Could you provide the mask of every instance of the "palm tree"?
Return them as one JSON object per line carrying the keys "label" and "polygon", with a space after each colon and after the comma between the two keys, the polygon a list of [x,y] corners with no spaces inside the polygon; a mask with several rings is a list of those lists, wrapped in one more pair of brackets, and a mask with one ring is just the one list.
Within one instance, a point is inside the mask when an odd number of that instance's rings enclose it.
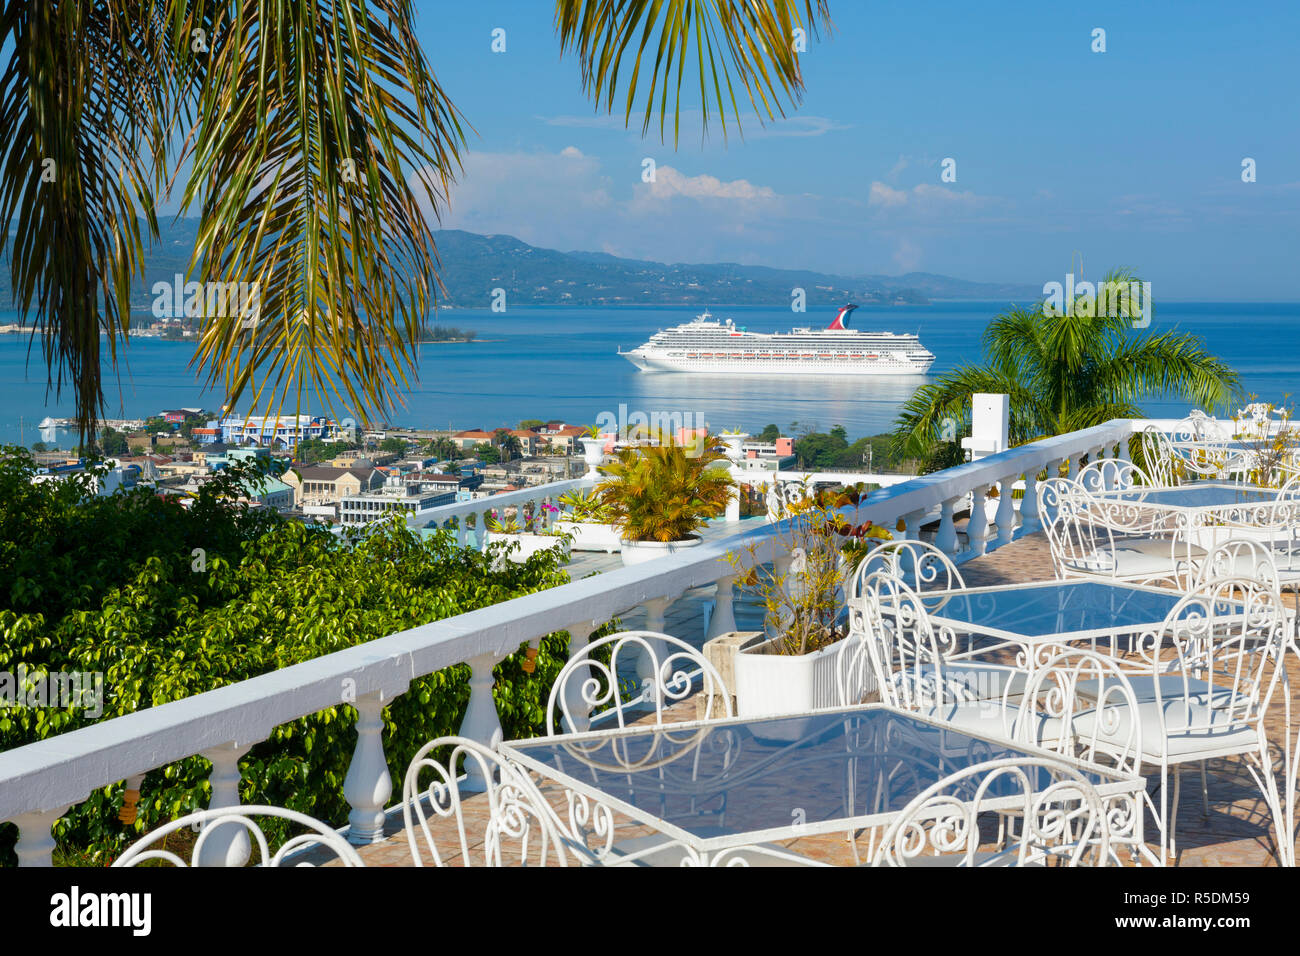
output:
{"label": "palm tree", "polygon": [[460,457],[460,447],[448,437],[444,436],[431,440],[427,447],[428,453],[440,460],[453,460]]}
{"label": "palm tree", "polygon": [[[104,403],[101,356],[115,369],[118,347],[129,338],[131,283],[143,277],[145,244],[158,239],[158,206],[175,197],[181,214],[198,213],[197,238],[187,278],[207,285],[196,364],[233,410],[245,395],[269,412],[313,389],[331,406],[337,398],[362,420],[382,420],[415,370],[419,334],[438,289],[437,259],[429,221],[443,210],[466,144],[464,122],[415,41],[415,5],[408,0],[2,0],[0,46],[12,54],[0,77],[0,235],[11,236],[10,267],[16,309],[39,330],[51,388],[71,387],[83,439],[93,435]],[[556,0],[555,22],[561,52],[577,56],[583,88],[608,113],[617,106],[627,124],[643,99],[642,134],[648,133],[657,109],[660,139],[671,116],[674,146],[680,136],[680,93],[698,86],[706,132],[711,118],[739,128],[742,101],[764,122],[799,102],[804,87],[793,33],[830,26],[826,0],[708,0],[686,5],[655,0]],[[231,308],[228,290],[241,281],[255,292],[255,308]]]}
{"label": "palm tree", "polygon": [[509,461],[518,456],[522,450],[522,445],[519,438],[505,429],[497,429],[494,435],[494,443],[501,452],[504,461]]}
{"label": "palm tree", "polygon": [[[1004,393],[1010,396],[1010,440],[1013,445],[1096,425],[1116,417],[1142,417],[1137,401],[1168,394],[1208,409],[1225,404],[1240,391],[1238,374],[1218,358],[1207,353],[1199,336],[1171,331],[1158,334],[1133,329],[1138,306],[1124,292],[1114,315],[1096,315],[1082,296],[1065,315],[1055,314],[1044,302],[1032,309],[1013,308],[993,319],[984,334],[985,365],[963,365],[915,391],[898,418],[893,437],[894,454],[926,461],[930,470],[962,461],[959,437],[969,433],[972,393]],[[1110,272],[1104,281],[1126,291],[1136,279],[1127,270]]]}

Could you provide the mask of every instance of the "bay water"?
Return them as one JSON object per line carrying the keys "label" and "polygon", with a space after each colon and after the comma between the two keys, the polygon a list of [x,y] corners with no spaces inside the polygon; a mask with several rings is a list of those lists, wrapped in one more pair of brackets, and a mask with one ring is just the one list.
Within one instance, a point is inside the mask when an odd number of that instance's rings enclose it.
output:
{"label": "bay water", "polygon": [[[690,320],[698,307],[512,308],[503,314],[480,310],[443,310],[436,322],[476,331],[476,342],[421,345],[419,376],[389,420],[392,424],[431,428],[492,428],[530,418],[591,424],[601,415],[680,414],[688,422],[706,421],[714,431],[739,427],[754,432],[773,422],[786,431],[843,425],[851,438],[888,431],[913,389],[954,366],[981,362],[981,337],[988,322],[1009,305],[1004,302],[947,301],[924,306],[860,308],[852,318],[855,329],[918,333],[937,359],[928,376],[879,378],[726,376],[641,372],[616,353],[640,345],[656,330]],[[1201,335],[1208,349],[1238,370],[1246,393],[1274,403],[1297,393],[1300,370],[1300,303],[1163,303],[1157,308],[1151,331],[1178,330]],[[218,409],[225,396],[204,388],[192,361],[196,343],[137,337],[121,352],[117,374],[105,368],[106,418],[142,418],[166,408],[195,406]],[[0,335],[0,442],[73,441],[67,434],[37,434],[40,419],[72,416],[71,390],[59,397],[47,387],[40,346],[23,335]],[[786,331],[795,325],[826,326],[833,313],[792,314],[788,309],[716,308],[714,313],[752,331]],[[1150,417],[1179,417],[1189,409],[1187,403],[1157,399],[1142,403]],[[331,414],[324,401],[316,398],[306,412]],[[0,310],[0,324],[18,321],[14,313]],[[336,407],[332,414],[345,418],[350,411]]]}

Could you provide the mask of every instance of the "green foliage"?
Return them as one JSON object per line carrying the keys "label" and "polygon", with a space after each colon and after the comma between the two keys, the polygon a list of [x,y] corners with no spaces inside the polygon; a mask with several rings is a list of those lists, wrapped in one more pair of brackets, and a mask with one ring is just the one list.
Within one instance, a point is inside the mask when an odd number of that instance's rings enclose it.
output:
{"label": "green foliage", "polygon": [[403,454],[406,452],[408,444],[406,440],[395,437],[387,437],[379,445],[379,449],[384,452],[390,453]]}
{"label": "green foliage", "polygon": [[614,522],[614,515],[609,506],[603,503],[597,490],[576,488],[558,497],[558,502],[565,510],[562,518],[568,520],[609,524]]}
{"label": "green foliage", "polygon": [[330,460],[347,451],[354,449],[358,446],[354,443],[344,441],[326,442],[321,439],[313,438],[300,441],[296,448],[296,461],[306,464]]}
{"label": "green foliage", "polygon": [[101,434],[101,451],[105,456],[118,457],[128,454],[128,444],[125,435],[109,427],[105,427]]}
{"label": "green foliage", "polygon": [[474,447],[474,456],[480,461],[489,464],[494,464],[499,462],[501,458],[499,451],[495,446],[487,443],[480,443]]}
{"label": "green foliage", "polygon": [[[33,462],[26,450],[10,448],[0,462],[0,670],[103,672],[105,692],[102,717],[84,708],[7,708],[0,711],[0,750],[17,747],[104,720],[221,687],[399,631],[567,582],[555,552],[543,552],[522,562],[497,562],[496,550],[459,549],[439,534],[422,541],[393,518],[342,538],[263,510],[229,504],[236,483],[263,473],[257,465],[233,465],[202,487],[191,510],[142,490],[95,498],[78,479],[32,484]],[[339,705],[277,728],[241,760],[243,802],[284,805],[342,826],[349,811],[341,789],[355,741],[354,714],[341,687]],[[99,789],[55,826],[60,850],[68,858],[103,864],[143,832],[179,814],[207,805],[209,762],[194,757],[151,771],[144,780],[138,823],[128,828],[116,821],[124,784]],[[428,739],[457,730],[468,700],[468,665],[459,665],[417,680],[385,710],[385,747],[397,787],[413,753]],[[507,738],[541,733],[549,683],[566,659],[567,634],[544,638],[535,675],[524,674],[519,653],[498,664],[495,697]],[[12,864],[15,829],[0,826],[0,863]]]}
{"label": "green foliage", "polygon": [[689,446],[680,445],[664,434],[661,445],[622,449],[614,462],[600,469],[609,478],[598,487],[600,501],[607,506],[625,538],[638,541],[680,541],[694,533],[710,519],[724,514],[734,483],[725,467],[714,467],[715,463],[726,462],[725,455],[711,447],[707,437]]}
{"label": "green foliage", "polygon": [[758,436],[758,440],[765,443],[773,443],[782,436],[779,427],[775,424],[768,424]]}

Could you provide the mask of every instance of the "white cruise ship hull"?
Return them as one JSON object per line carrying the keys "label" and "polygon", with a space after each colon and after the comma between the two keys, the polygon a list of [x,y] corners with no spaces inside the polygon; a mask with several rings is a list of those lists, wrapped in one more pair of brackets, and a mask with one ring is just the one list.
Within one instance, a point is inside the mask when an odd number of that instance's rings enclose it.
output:
{"label": "white cruise ship hull", "polygon": [[837,358],[787,359],[777,360],[754,357],[703,359],[652,353],[636,350],[618,353],[641,370],[648,372],[687,372],[717,374],[781,375],[917,376],[925,374],[933,363],[933,358],[922,362],[884,356],[872,359]]}

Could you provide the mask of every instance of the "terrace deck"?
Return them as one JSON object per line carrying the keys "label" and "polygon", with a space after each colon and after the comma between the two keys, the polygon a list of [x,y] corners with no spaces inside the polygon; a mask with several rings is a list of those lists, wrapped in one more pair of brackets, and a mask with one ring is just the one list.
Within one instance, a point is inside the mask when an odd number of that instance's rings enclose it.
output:
{"label": "terrace deck", "polygon": [[[1219,760],[1208,763],[1210,813],[1203,815],[1196,770],[1188,768],[1176,829],[1179,866],[1277,866],[1268,811],[1246,769],[1239,760]],[[982,586],[1050,579],[1052,564],[1045,537],[1032,534],[960,567],[968,586]],[[702,643],[707,609],[712,603],[708,588],[684,596],[671,607],[666,619],[666,631],[696,644]],[[363,860],[370,866],[412,866],[399,806],[390,816],[387,840],[358,850]],[[783,844],[795,853],[838,865],[854,865],[853,847],[842,833],[787,840]],[[737,599],[736,616],[740,626],[759,626],[760,610]],[[474,796],[465,802],[471,826],[483,827],[487,802]],[[675,706],[668,714],[682,720],[695,719],[695,702],[689,699]],[[1293,707],[1300,708],[1300,668],[1293,664],[1290,670]],[[1269,713],[1270,730],[1280,727],[1283,705],[1278,699]],[[620,820],[620,837],[631,837],[647,831],[633,829],[629,821]],[[444,855],[455,855],[456,841],[452,830],[447,829]],[[1149,814],[1143,830],[1150,841],[1158,832]],[[638,612],[623,619],[625,628],[639,626]],[[859,843],[865,853],[865,837]]]}

